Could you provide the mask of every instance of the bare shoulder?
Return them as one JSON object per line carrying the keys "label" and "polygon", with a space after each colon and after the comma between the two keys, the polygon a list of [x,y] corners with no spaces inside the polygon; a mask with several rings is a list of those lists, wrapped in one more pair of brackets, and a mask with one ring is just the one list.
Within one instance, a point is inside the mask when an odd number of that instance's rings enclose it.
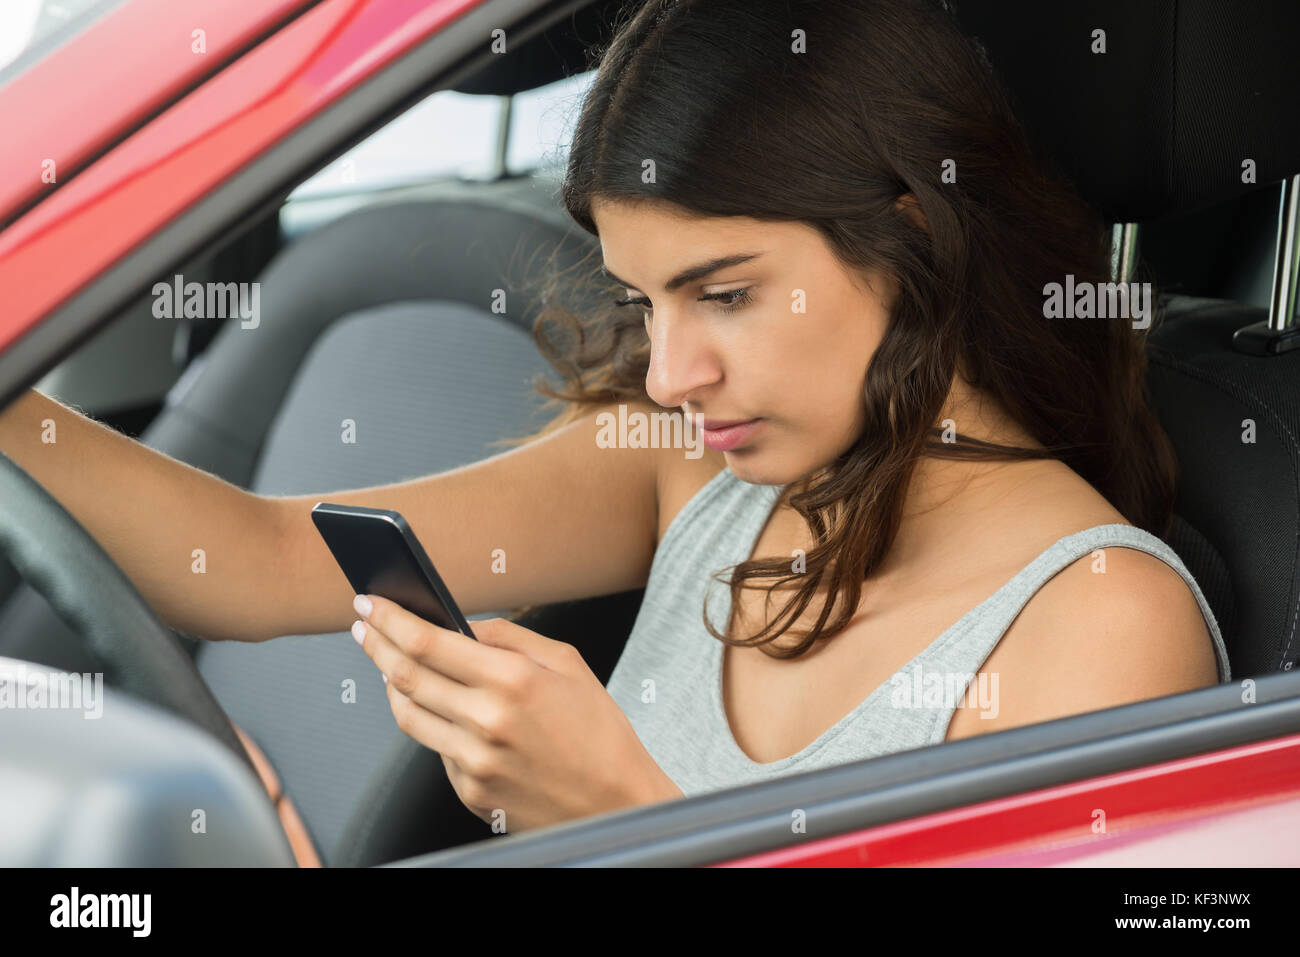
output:
{"label": "bare shoulder", "polygon": [[1122,705],[1213,685],[1219,678],[1209,627],[1194,593],[1181,574],[1154,554],[1126,546],[1100,548],[1070,564],[1040,588],[1004,635],[981,670],[998,676],[1001,704],[995,717],[986,720],[971,712],[955,714],[947,739],[952,739]]}
{"label": "bare shoulder", "polygon": [[[1000,703],[995,715],[988,717],[958,708],[949,727],[947,740],[1108,708],[1213,685],[1219,676],[1209,625],[1189,584],[1177,570],[1152,553],[1128,546],[1107,546],[1076,559],[1050,579],[1030,598],[980,669],[998,677]],[[1042,516],[1017,560],[1070,533],[1103,524],[1131,524],[1091,486],[1065,466],[1047,466],[1032,486],[1035,496],[1055,502],[1054,513]],[[1019,501],[1013,493],[1007,506],[1030,509],[1032,498]]]}
{"label": "bare shoulder", "polygon": [[[1158,556],[1135,548],[1120,546],[1100,549],[1064,569],[1049,599],[1049,609],[1062,630],[1074,619],[1076,632],[1085,629],[1096,632],[1102,650],[1114,653],[1117,661],[1143,666],[1147,683],[1158,677],[1177,686],[1192,681],[1191,687],[1198,686],[1202,677],[1211,683],[1217,674],[1208,625],[1193,591],[1182,575]],[[1088,614],[1080,621],[1079,613],[1086,610]]]}

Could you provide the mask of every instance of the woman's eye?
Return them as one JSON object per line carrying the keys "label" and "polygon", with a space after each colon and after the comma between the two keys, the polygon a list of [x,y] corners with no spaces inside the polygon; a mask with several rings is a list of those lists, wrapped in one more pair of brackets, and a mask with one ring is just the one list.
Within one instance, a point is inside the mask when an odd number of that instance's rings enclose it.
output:
{"label": "woman's eye", "polygon": [[[699,297],[699,301],[717,300],[721,303],[720,309],[725,312],[730,312],[740,309],[751,302],[752,298],[748,287],[721,292],[705,294]],[[645,321],[649,321],[652,308],[650,301],[645,297],[629,297],[627,298],[616,298],[612,301],[618,306],[639,305],[646,309]]]}
{"label": "woman's eye", "polygon": [[[648,299],[644,297],[631,297],[629,298],[616,298],[612,301],[617,306],[642,305],[648,309],[651,307]],[[650,320],[650,311],[645,311],[644,316],[645,323],[648,327]]]}
{"label": "woman's eye", "polygon": [[706,294],[700,297],[701,301],[710,300],[717,300],[724,304],[721,307],[724,312],[729,312],[737,310],[748,304],[752,301],[748,287],[716,293]]}
{"label": "woman's eye", "polygon": [[644,297],[631,297],[629,298],[616,298],[613,300],[615,305],[619,306],[636,305],[644,305],[648,307],[650,304],[648,299]]}

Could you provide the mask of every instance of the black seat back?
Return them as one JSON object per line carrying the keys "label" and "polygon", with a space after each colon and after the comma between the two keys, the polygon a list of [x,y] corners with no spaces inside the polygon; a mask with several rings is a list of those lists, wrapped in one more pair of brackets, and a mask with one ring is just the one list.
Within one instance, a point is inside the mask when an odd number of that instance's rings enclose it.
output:
{"label": "black seat back", "polygon": [[[1086,0],[1062,5],[1030,0],[953,0],[951,5],[967,32],[978,38],[1012,95],[1014,107],[1039,153],[1058,166],[1111,223],[1141,223],[1143,228],[1242,197],[1300,173],[1300,125],[1293,120],[1300,84],[1289,39],[1300,35],[1300,5],[1288,0],[1235,3],[1224,0]],[[1220,624],[1236,678],[1292,668],[1300,654],[1295,635],[1300,596],[1300,487],[1297,483],[1300,427],[1300,352],[1261,358],[1233,350],[1233,332],[1264,317],[1257,305],[1174,295],[1164,300],[1148,339],[1148,382],[1156,412],[1175,445],[1181,469],[1175,523],[1168,541],[1196,577]]]}
{"label": "black seat back", "polygon": [[1156,409],[1179,454],[1180,478],[1176,511],[1182,521],[1171,542],[1198,580],[1219,621],[1236,678],[1291,669],[1300,653],[1296,633],[1300,594],[1300,351],[1269,357],[1246,355],[1232,348],[1233,332],[1263,317],[1265,310],[1227,301],[1174,296],[1167,299],[1164,322],[1154,331],[1149,348],[1149,380]]}

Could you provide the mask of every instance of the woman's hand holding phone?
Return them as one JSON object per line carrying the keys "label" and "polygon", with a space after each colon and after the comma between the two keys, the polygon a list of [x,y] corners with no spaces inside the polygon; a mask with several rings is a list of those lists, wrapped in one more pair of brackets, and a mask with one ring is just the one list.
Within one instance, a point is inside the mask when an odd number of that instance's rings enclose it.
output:
{"label": "woman's hand holding phone", "polygon": [[555,641],[501,617],[469,623],[477,640],[431,623],[378,595],[358,596],[353,636],[385,676],[389,703],[400,730],[441,755],[456,794],[474,814],[500,830],[514,833],[563,821],[683,796],[681,791],[655,763],[618,706],[572,645]]}

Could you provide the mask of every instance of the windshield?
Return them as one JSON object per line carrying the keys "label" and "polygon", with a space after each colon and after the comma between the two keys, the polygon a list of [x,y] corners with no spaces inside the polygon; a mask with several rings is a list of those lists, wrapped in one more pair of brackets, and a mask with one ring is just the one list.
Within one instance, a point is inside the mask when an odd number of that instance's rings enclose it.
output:
{"label": "windshield", "polygon": [[122,0],[0,0],[0,83],[5,82],[63,43],[105,10],[117,4]]}

